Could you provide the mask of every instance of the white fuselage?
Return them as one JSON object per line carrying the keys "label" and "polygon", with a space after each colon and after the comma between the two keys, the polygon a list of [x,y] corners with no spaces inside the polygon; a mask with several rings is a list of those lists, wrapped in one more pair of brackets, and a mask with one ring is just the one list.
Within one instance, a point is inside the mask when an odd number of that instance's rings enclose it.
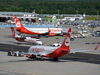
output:
{"label": "white fuselage", "polygon": [[32,38],[30,37],[25,37],[27,38],[23,41],[27,42],[31,42],[30,43],[42,45],[42,41],[39,39]]}
{"label": "white fuselage", "polygon": [[[25,27],[27,29],[32,32],[44,34],[47,33],[49,33],[48,28],[29,28]],[[50,29],[50,33],[59,34],[61,34],[62,28],[49,28]]]}
{"label": "white fuselage", "polygon": [[43,34],[48,33],[48,28],[30,28],[24,27],[27,29],[32,32],[39,33]]}
{"label": "white fuselage", "polygon": [[77,19],[84,19],[81,17],[67,17],[65,18],[71,21],[75,21]]}
{"label": "white fuselage", "polygon": [[29,54],[42,55],[46,56],[46,55],[51,53],[57,49],[58,47],[45,46],[31,46],[28,51]]}
{"label": "white fuselage", "polygon": [[68,20],[72,21],[84,19],[86,17],[86,13],[85,12],[82,16],[78,17],[65,17],[61,20]]}

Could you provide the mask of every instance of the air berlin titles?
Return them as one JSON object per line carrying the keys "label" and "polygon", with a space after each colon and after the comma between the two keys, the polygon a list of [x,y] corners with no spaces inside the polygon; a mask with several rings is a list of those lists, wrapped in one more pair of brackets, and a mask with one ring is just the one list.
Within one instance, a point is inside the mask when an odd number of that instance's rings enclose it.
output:
{"label": "air berlin titles", "polygon": [[44,48],[43,47],[39,48],[35,47],[36,48],[32,48],[32,52],[44,52]]}

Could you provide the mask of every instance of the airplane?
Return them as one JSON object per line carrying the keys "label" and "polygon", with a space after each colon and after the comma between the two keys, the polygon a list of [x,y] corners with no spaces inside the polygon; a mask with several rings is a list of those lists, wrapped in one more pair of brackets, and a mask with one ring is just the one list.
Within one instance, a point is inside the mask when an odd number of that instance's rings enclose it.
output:
{"label": "airplane", "polygon": [[61,35],[62,33],[62,28],[30,28],[24,27],[20,21],[19,21],[17,17],[14,17],[16,24],[16,31],[20,32],[21,33],[30,34],[34,34],[35,36],[35,34],[40,36],[41,35],[45,36],[46,35],[53,36],[57,35]]}
{"label": "airplane", "polygon": [[72,21],[84,19],[86,17],[86,13],[85,13],[80,17],[66,17],[63,19],[61,20],[68,20]]}
{"label": "airplane", "polygon": [[20,21],[19,21],[17,17],[13,17],[15,18],[16,26],[16,31],[20,32],[20,33],[33,34],[42,35],[40,34],[44,35],[48,34],[50,32],[48,28],[30,28],[24,27]]}
{"label": "airplane", "polygon": [[[82,50],[85,48],[70,49],[69,46],[70,48],[70,37],[72,29],[70,27],[68,31],[68,32],[61,46],[57,47],[45,46],[32,46],[28,49],[28,53],[26,53],[28,58],[33,59],[38,58],[36,57],[41,57],[40,61],[41,60],[45,59],[44,58],[44,57],[53,58],[55,59],[53,60],[58,60],[58,58],[67,54],[72,53],[80,52],[89,51],[93,51],[93,49],[86,50]],[[99,45],[100,44],[98,44],[94,50],[98,50],[97,49]]]}
{"label": "airplane", "polygon": [[18,41],[19,42],[26,42],[34,44],[42,45],[42,41],[39,39],[34,38],[30,37],[21,36],[16,34],[15,35],[14,27],[11,27],[12,35],[12,37]]}
{"label": "airplane", "polygon": [[34,8],[33,13],[36,13],[36,10]]}

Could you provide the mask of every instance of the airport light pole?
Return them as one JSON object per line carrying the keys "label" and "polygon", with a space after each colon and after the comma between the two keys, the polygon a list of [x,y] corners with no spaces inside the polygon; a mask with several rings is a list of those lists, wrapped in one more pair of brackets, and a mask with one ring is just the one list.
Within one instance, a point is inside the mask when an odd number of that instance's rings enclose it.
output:
{"label": "airport light pole", "polygon": [[60,10],[58,10],[58,20],[59,18],[59,14]]}
{"label": "airport light pole", "polygon": [[11,13],[11,9],[10,7],[10,11]]}
{"label": "airport light pole", "polygon": [[25,12],[26,14],[26,10],[25,8]]}
{"label": "airport light pole", "polygon": [[76,10],[77,14],[78,17],[78,10]]}
{"label": "airport light pole", "polygon": [[42,16],[42,11],[43,11],[41,8],[41,14]]}
{"label": "airport light pole", "polygon": [[98,19],[98,10],[97,12],[97,21]]}

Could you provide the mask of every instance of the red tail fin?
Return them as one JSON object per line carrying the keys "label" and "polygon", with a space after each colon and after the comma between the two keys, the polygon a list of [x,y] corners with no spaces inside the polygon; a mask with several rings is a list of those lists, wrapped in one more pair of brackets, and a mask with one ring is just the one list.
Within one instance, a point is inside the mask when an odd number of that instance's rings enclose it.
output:
{"label": "red tail fin", "polygon": [[22,29],[26,29],[25,28],[22,24],[18,19],[17,17],[14,17],[16,24],[16,30],[20,32]]}
{"label": "red tail fin", "polygon": [[60,48],[68,50],[71,50],[69,49],[70,43],[70,37],[72,29],[70,28],[69,28],[68,32],[63,42],[63,43]]}
{"label": "red tail fin", "polygon": [[12,37],[15,37],[15,34],[14,27],[11,27],[12,35]]}

